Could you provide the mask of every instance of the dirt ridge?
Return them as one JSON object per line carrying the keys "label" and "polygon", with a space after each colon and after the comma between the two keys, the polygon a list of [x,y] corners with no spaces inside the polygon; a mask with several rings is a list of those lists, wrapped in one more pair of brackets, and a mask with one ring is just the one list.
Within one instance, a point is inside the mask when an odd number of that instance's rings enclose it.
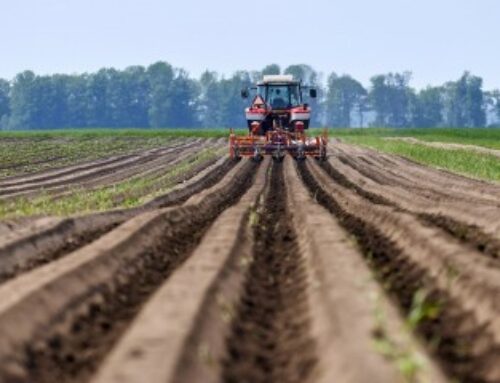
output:
{"label": "dirt ridge", "polygon": [[193,195],[213,186],[233,167],[235,162],[222,159],[213,164],[209,163],[203,164],[193,171],[193,177],[187,182],[180,185],[164,195],[158,197],[140,207],[113,211],[63,219],[39,228],[33,232],[0,245],[0,282],[3,282],[19,274],[59,258],[93,241],[125,221],[145,212],[160,208],[164,208],[183,203]]}
{"label": "dirt ridge", "polygon": [[[418,293],[423,294],[433,307],[439,307],[437,320],[423,320],[419,328],[430,344],[437,335],[443,337],[436,350],[431,347],[431,352],[436,352],[448,372],[467,381],[482,381],[493,382],[500,377],[500,370],[493,362],[498,354],[500,322],[495,321],[499,307],[498,296],[498,270],[489,269],[486,261],[461,249],[462,256],[443,242],[432,250],[440,241],[440,236],[421,226],[415,220],[387,208],[367,203],[341,187],[330,184],[317,165],[309,163],[301,168],[301,174],[317,200],[339,218],[341,224],[356,237],[364,249],[368,261],[377,269],[382,280],[391,283],[392,289],[403,310],[409,314]],[[420,232],[425,242],[410,239]],[[470,329],[475,329],[474,338],[470,333]],[[411,226],[411,231],[403,229]],[[465,357],[468,363],[462,363]]]}
{"label": "dirt ridge", "polygon": [[[245,162],[236,168],[210,191],[203,192],[206,197],[199,204],[161,210],[145,213],[127,222],[89,246],[59,260],[16,278],[0,287],[0,296],[4,297],[0,309],[0,359],[5,366],[10,361],[11,368],[7,368],[2,374],[21,374],[13,356],[22,352],[23,344],[29,340],[36,349],[29,351],[24,365],[42,381],[41,372],[46,371],[53,373],[48,382],[56,375],[61,382],[64,375],[73,382],[75,378],[71,369],[73,365],[56,364],[53,368],[36,368],[46,361],[57,359],[61,348],[58,341],[55,350],[50,338],[57,335],[58,327],[68,328],[67,320],[61,320],[69,317],[69,324],[75,324],[73,320],[83,308],[83,319],[93,318],[93,307],[97,304],[101,313],[106,300],[106,291],[118,293],[111,295],[119,302],[136,296],[130,292],[120,294],[120,286],[127,288],[133,280],[141,281],[140,272],[148,269],[157,274],[156,264],[163,259],[171,266],[172,260],[168,255],[173,256],[176,264],[187,256],[186,248],[182,251],[175,245],[175,237],[185,246],[194,246],[211,221],[229,205],[236,202],[239,197],[251,184],[255,164]],[[40,310],[38,317],[26,315],[36,305]],[[85,375],[88,366],[93,367],[89,360],[78,373]],[[67,368],[67,372],[59,374],[55,367]],[[162,240],[171,244],[166,248],[160,245]],[[161,257],[168,248],[172,253],[167,252],[167,259]],[[14,332],[7,330],[15,327],[23,330]],[[72,337],[65,338],[70,345]],[[140,292],[142,288],[139,284],[136,288]],[[57,354],[50,356],[51,349]],[[121,314],[117,309],[112,314]],[[44,355],[50,355],[49,359],[44,359]],[[38,338],[45,341],[33,342]],[[26,376],[23,381],[31,381]],[[73,359],[78,356],[71,353]],[[95,327],[100,324],[93,322]],[[13,296],[12,291],[18,292]]]}
{"label": "dirt ridge", "polygon": [[[179,185],[141,206],[70,218],[47,217],[2,224],[0,244],[0,346],[0,383],[67,383],[260,382],[442,383],[455,381],[496,383],[500,381],[500,186],[429,168],[395,156],[335,142],[327,162],[311,159],[296,161],[288,156],[281,162],[212,158],[179,175]],[[221,147],[223,140],[179,140],[175,145],[132,155],[152,157],[115,174],[134,178],[137,171],[159,178],[168,166],[190,157],[195,149]],[[84,185],[112,181],[116,175],[95,173]],[[49,177],[72,167],[44,173]],[[64,190],[53,187],[54,198]]]}

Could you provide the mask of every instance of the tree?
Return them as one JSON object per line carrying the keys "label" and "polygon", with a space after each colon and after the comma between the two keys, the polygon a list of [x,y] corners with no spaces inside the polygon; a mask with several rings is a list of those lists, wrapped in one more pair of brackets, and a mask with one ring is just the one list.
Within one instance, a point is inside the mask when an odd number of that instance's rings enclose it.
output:
{"label": "tree", "polygon": [[174,71],[170,64],[159,62],[148,67],[147,72],[149,82],[151,91],[150,98],[150,107],[148,112],[150,127],[167,127],[169,123],[170,114],[172,111],[172,101],[170,95],[172,82],[174,78]]}
{"label": "tree", "polygon": [[[192,127],[197,126],[216,127],[227,126],[236,127],[245,126],[244,110],[249,101],[240,99],[240,90],[262,79],[262,75],[283,73],[277,64],[268,65],[260,72],[239,71],[228,77],[220,76],[213,72],[205,72],[199,80],[191,79],[183,69],[175,69],[167,62],[158,62],[147,67],[132,66],[122,70],[107,68],[91,74],[38,76],[29,70],[18,74],[12,82],[0,80],[0,129],[40,129],[70,127]],[[294,64],[285,68],[283,74],[290,74],[317,89],[318,99],[309,98],[305,92],[304,102],[310,104],[314,110],[311,124],[318,126],[326,121],[333,126],[353,126],[352,118],[357,116],[362,127],[368,109],[373,110],[376,117],[374,125],[397,127],[417,126],[422,127],[446,126],[465,127],[485,126],[486,114],[500,118],[500,91],[482,92],[482,79],[467,72],[456,81],[450,82],[441,87],[429,87],[418,92],[409,87],[410,73],[391,73],[372,77],[369,95],[359,82],[349,76],[338,76],[334,73],[327,79],[327,88],[323,88],[320,76],[311,66],[304,64]]]}
{"label": "tree", "polygon": [[252,74],[245,71],[240,71],[233,74],[231,78],[227,79],[223,78],[219,79],[216,73],[210,72],[205,72],[202,76],[200,82],[201,89],[200,108],[201,121],[203,126],[212,127],[241,127],[246,126],[244,114],[244,110],[249,101],[241,99],[240,94],[241,89],[249,87],[253,83]]}
{"label": "tree", "polygon": [[35,78],[35,74],[31,71],[25,71],[16,76],[13,82],[11,93],[11,117],[9,123],[9,128],[14,129],[31,128],[33,124],[33,116],[35,112],[34,110],[35,106],[33,100],[33,93]]}
{"label": "tree", "polygon": [[277,75],[281,74],[281,69],[279,65],[277,64],[271,64],[267,66],[262,70],[262,75]]}
{"label": "tree", "polygon": [[483,79],[479,77],[471,75],[469,72],[465,72],[459,80],[455,82],[449,82],[445,84],[444,99],[444,103],[446,120],[446,124],[451,127],[481,127],[486,125],[486,118],[484,94],[482,90]]}
{"label": "tree", "polygon": [[150,107],[150,100],[149,96],[150,92],[150,83],[147,76],[145,68],[141,66],[132,66],[125,69],[122,82],[124,82],[123,89],[127,92],[126,113],[125,115],[127,120],[122,126],[139,127],[145,127],[149,126],[148,112]]}
{"label": "tree", "polygon": [[86,82],[84,99],[87,100],[86,111],[86,125],[89,127],[105,127],[110,125],[111,121],[108,115],[107,109],[107,95],[108,81],[109,81],[106,69],[101,69],[96,73],[89,76]]}
{"label": "tree", "polygon": [[369,95],[369,99],[374,111],[376,112],[376,117],[374,125],[378,126],[399,127],[406,127],[410,125],[410,119],[409,106],[412,92],[409,87],[409,83],[411,76],[410,72],[390,74],[385,75],[379,75],[372,77],[371,81],[372,85]]}
{"label": "tree", "polygon": [[108,124],[107,126],[115,127],[128,126],[131,119],[131,114],[129,109],[130,101],[130,96],[127,85],[127,81],[125,73],[114,69],[108,69],[107,74],[108,78],[106,90],[106,108]]}
{"label": "tree", "polygon": [[70,76],[62,75],[54,75],[52,76],[37,76],[35,80],[35,88],[34,103],[36,103],[34,119],[32,127],[39,129],[50,129],[68,127],[67,96],[66,85]]}
{"label": "tree", "polygon": [[417,127],[437,127],[442,125],[443,119],[443,104],[442,97],[443,89],[440,87],[428,87],[422,90],[417,94],[413,94],[411,98],[410,105],[412,120],[412,126]]}
{"label": "tree", "polygon": [[316,71],[310,66],[305,64],[298,64],[289,66],[285,69],[284,74],[289,75],[293,75],[296,80],[302,80],[305,85],[316,86],[318,85],[318,75]]}
{"label": "tree", "polygon": [[79,128],[89,126],[88,117],[88,109],[90,102],[87,92],[87,85],[90,80],[88,75],[81,75],[79,76],[69,76],[66,82],[66,105],[67,107],[66,111],[67,115],[65,121],[65,126]]}
{"label": "tree", "polygon": [[490,104],[492,108],[493,113],[497,119],[497,123],[500,122],[500,90],[495,90],[489,93],[489,98]]}
{"label": "tree", "polygon": [[198,110],[199,119],[203,127],[214,127],[221,126],[217,111],[220,101],[220,93],[219,80],[216,72],[205,71],[202,75],[199,81],[200,93],[200,98]]}
{"label": "tree", "polygon": [[0,130],[6,128],[8,123],[8,118],[10,115],[10,84],[7,80],[0,79]]}
{"label": "tree", "polygon": [[172,82],[169,97],[170,98],[169,105],[170,109],[167,116],[167,127],[179,127],[190,128],[198,125],[198,120],[196,114],[196,100],[198,96],[195,82],[188,77],[187,72],[180,69],[176,71],[175,79]]}
{"label": "tree", "polygon": [[360,105],[367,92],[359,82],[347,75],[339,77],[333,72],[328,79],[328,84],[326,100],[327,123],[334,127],[351,127],[351,116],[356,107],[360,108]]}
{"label": "tree", "polygon": [[467,96],[465,105],[467,112],[467,118],[468,126],[475,127],[484,127],[486,124],[486,116],[484,98],[484,94],[482,88],[483,82],[482,78],[475,76],[469,76],[467,83],[468,83],[467,90]]}

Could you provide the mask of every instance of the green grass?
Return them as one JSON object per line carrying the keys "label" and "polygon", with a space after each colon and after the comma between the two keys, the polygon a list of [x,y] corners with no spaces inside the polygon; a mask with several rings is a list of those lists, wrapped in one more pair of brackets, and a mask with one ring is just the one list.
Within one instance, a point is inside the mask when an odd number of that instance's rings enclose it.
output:
{"label": "green grass", "polygon": [[[423,141],[451,143],[480,146],[493,149],[500,149],[500,129],[488,128],[460,129],[443,128],[435,129],[400,129],[378,128],[370,128],[366,129],[329,129],[329,136],[340,138],[345,142],[370,147],[380,151],[405,157],[422,164],[447,170],[467,176],[488,180],[500,181],[500,159],[492,155],[480,153],[466,149],[449,149],[428,147],[422,144],[416,144],[395,140],[386,140],[387,137],[413,137]],[[318,133],[318,129],[313,132]]]}
{"label": "green grass", "polygon": [[422,145],[409,143],[398,141],[390,141],[384,140],[380,137],[358,136],[344,137],[345,142],[352,143],[373,148],[384,152],[403,156],[419,163],[435,167],[444,169],[464,175],[487,180],[500,181],[500,159],[492,155],[478,153],[473,151],[463,150],[449,150],[437,148],[433,148]]}
{"label": "green grass", "polygon": [[[73,129],[51,130],[25,131],[0,131],[0,139],[5,138],[27,138],[31,139],[35,138],[42,139],[70,138],[75,139],[93,139],[106,137],[129,138],[156,138],[160,137],[167,138],[195,137],[208,138],[214,138],[227,137],[229,134],[229,128],[202,128],[196,129],[174,128],[154,129],[146,128],[142,129],[132,128],[121,128],[117,129],[103,128],[93,128],[91,129]],[[247,129],[236,129],[237,133],[247,132]]]}
{"label": "green grass", "polygon": [[472,129],[460,128],[461,129],[443,128],[400,129],[378,128],[369,128],[367,129],[329,129],[330,136],[343,138],[342,137],[350,138],[353,137],[413,137],[424,141],[454,143],[481,146],[494,149],[500,149],[500,128],[470,128]]}
{"label": "green grass", "polygon": [[[377,294],[374,314],[376,322],[376,326],[373,332],[373,344],[376,352],[382,355],[388,360],[392,362],[402,375],[405,382],[412,382],[419,381],[418,377],[422,373],[426,366],[419,352],[412,347],[411,343],[404,344],[394,341],[390,335],[394,332],[388,326],[386,318],[386,314],[381,304],[381,296]],[[401,331],[407,331],[405,328]]]}
{"label": "green grass", "polygon": [[407,323],[411,330],[415,330],[421,323],[427,320],[431,320],[436,319],[439,315],[441,311],[441,303],[433,301],[429,299],[428,292],[422,289],[416,291],[413,297],[412,306],[410,311],[407,317]]}

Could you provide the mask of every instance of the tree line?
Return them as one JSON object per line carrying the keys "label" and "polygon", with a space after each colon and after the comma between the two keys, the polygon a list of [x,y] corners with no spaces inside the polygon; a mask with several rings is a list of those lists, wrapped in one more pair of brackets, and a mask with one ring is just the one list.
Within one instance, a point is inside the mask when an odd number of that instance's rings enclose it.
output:
{"label": "tree line", "polygon": [[244,127],[245,123],[243,110],[249,102],[240,98],[240,90],[256,82],[265,74],[291,74],[318,89],[318,98],[305,100],[315,107],[313,126],[352,127],[380,126],[401,128],[410,127],[483,127],[493,120],[500,121],[500,91],[484,92],[482,79],[466,72],[457,80],[448,82],[441,86],[430,86],[421,90],[416,90],[410,86],[411,72],[391,73],[373,76],[368,89],[349,75],[330,74],[326,81],[321,81],[321,77],[311,66],[303,64],[289,66],[283,70],[276,64],[269,65],[259,71],[237,71],[230,77],[224,77],[215,72],[207,71],[198,79],[191,78],[185,70],[176,68],[165,62],[158,62],[147,67],[131,66],[124,70],[102,69],[95,73],[76,75],[66,75],[60,74],[41,76],[29,71],[22,72],[11,81],[0,79],[0,128],[4,130],[103,127],[185,127]]}

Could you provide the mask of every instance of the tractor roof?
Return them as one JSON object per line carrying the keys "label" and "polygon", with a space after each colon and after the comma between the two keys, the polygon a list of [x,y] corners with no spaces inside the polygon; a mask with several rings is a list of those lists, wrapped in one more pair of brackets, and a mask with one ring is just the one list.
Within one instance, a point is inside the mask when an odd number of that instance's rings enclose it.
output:
{"label": "tractor roof", "polygon": [[294,79],[293,75],[264,75],[262,81],[258,83],[258,85],[275,84],[298,84],[301,82]]}

